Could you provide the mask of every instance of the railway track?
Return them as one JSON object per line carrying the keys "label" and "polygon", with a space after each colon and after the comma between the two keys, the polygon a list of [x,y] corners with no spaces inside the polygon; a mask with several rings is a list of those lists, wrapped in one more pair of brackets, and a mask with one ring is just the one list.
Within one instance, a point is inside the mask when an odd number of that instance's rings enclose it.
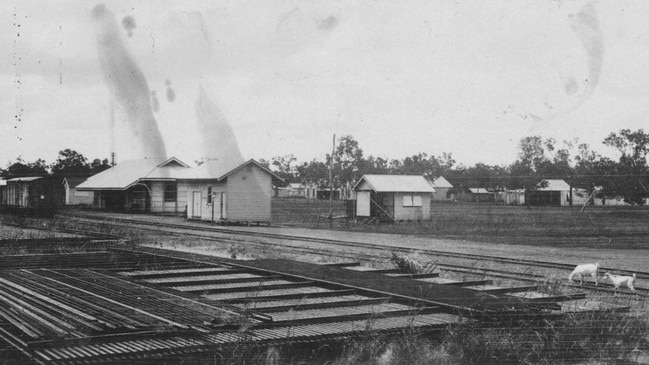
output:
{"label": "railway track", "polygon": [[[385,254],[365,254],[312,247],[299,247],[305,241],[291,240],[290,250],[340,259],[348,262],[318,265],[281,260],[242,261],[147,247],[124,248],[110,247],[104,251],[73,254],[17,255],[0,259],[0,340],[11,344],[35,363],[120,363],[146,359],[182,359],[188,356],[205,356],[210,359],[229,348],[297,343],[320,347],[324,343],[367,337],[368,331],[397,337],[408,330],[439,334],[460,323],[482,320],[481,316],[522,315],[526,318],[605,309],[612,312],[629,310],[626,306],[602,303],[596,306],[581,292],[566,294],[540,293],[535,285],[495,285],[490,279],[480,278],[457,280],[441,277],[437,272],[418,274],[402,273],[395,269],[377,269],[358,265],[359,258],[370,262],[385,258]],[[162,231],[168,234],[258,245],[275,250],[283,246],[279,243],[223,237],[210,237],[209,232],[195,232],[195,228],[182,225]],[[438,268],[445,270],[465,270],[466,274],[481,275],[476,268],[439,264]],[[163,229],[138,223],[136,229]],[[337,248],[342,248],[347,242],[337,240]]]}
{"label": "railway track", "polygon": [[[116,222],[140,229],[157,232],[163,230],[169,234],[185,237],[194,237],[223,243],[253,245],[266,249],[277,250],[283,250],[290,249],[291,254],[299,254],[312,255],[340,260],[359,261],[367,263],[386,263],[388,260],[385,253],[385,247],[359,242],[328,239],[261,232],[254,232],[216,227],[154,222],[151,223],[136,219],[118,218]],[[440,268],[461,273],[487,276],[494,278],[505,278],[539,285],[546,281],[547,276],[528,271],[530,267],[537,267],[563,270],[568,273],[574,269],[574,265],[545,261],[502,257],[465,253],[460,253],[426,249],[415,249],[404,246],[390,246],[390,250],[403,255],[416,254],[421,257],[428,257],[432,261],[440,258],[472,260],[476,262],[490,262],[501,264],[515,265],[514,269],[502,270],[476,265],[471,266],[446,263],[437,263]],[[577,289],[591,293],[617,295],[625,297],[644,298],[649,295],[649,288],[636,286],[637,295],[625,290],[615,291],[613,285],[603,282],[596,286],[587,281],[584,286],[572,286],[565,284],[566,289]],[[282,240],[282,243],[245,239],[234,239],[224,235],[233,236],[255,237],[267,239]],[[610,271],[625,275],[633,275],[631,271],[602,267],[601,271]],[[104,219],[93,217],[81,217],[87,221],[112,222],[115,218]],[[303,246],[305,242],[327,245],[327,249]],[[351,252],[345,251],[351,247],[360,248],[366,251],[374,251],[377,253]],[[649,279],[649,272],[635,272],[639,279]],[[334,246],[344,248],[338,250]],[[215,237],[214,233],[222,235]]]}
{"label": "railway track", "polygon": [[[215,234],[254,237],[281,240],[282,244],[247,240],[231,240],[232,243],[253,243],[276,247],[287,246],[287,241],[303,243],[309,243],[326,244],[331,251],[335,251],[336,246],[344,248],[354,247],[369,250],[385,251],[386,247],[377,248],[377,245],[362,242],[348,241],[311,237],[262,232],[245,231],[216,227],[182,224],[173,224],[164,222],[149,222],[136,219],[120,218],[102,218],[94,216],[68,215],[72,218],[82,219],[88,222],[110,222],[116,224],[124,224],[141,229],[152,231],[160,231],[181,230],[183,236],[190,236],[210,239]],[[390,245],[389,250],[405,254],[422,254],[432,257],[441,257],[482,261],[488,261],[501,264],[523,265],[543,268],[563,270],[569,272],[574,269],[575,264],[570,264],[539,260],[535,260],[486,255],[453,252],[419,248],[415,249],[406,246]],[[643,271],[634,271],[605,267],[601,267],[601,271],[610,271],[620,275],[631,275],[635,273],[638,279],[649,279],[649,272]],[[324,250],[307,249],[296,245],[290,245],[291,249],[307,253],[319,251],[321,254]],[[211,234],[202,234],[196,232],[207,232]],[[340,258],[345,256],[339,253]],[[369,255],[364,255],[369,259]]]}

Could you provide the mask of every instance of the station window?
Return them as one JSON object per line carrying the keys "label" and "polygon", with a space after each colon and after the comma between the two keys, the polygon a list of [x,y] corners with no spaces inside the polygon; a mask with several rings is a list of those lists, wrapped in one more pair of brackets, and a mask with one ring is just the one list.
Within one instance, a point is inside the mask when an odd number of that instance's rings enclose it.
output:
{"label": "station window", "polygon": [[212,188],[210,185],[207,189],[207,205],[212,204]]}
{"label": "station window", "polygon": [[164,201],[167,202],[175,202],[177,197],[177,186],[175,181],[173,182],[165,182],[164,185]]}

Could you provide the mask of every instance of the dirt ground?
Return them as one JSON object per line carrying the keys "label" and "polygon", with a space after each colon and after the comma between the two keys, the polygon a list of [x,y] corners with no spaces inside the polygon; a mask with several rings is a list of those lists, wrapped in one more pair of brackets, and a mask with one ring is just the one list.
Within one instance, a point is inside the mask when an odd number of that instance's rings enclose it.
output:
{"label": "dirt ground", "polygon": [[[233,230],[249,232],[261,232],[295,236],[312,237],[339,240],[346,240],[385,246],[386,248],[395,247],[405,247],[487,255],[548,261],[572,264],[595,262],[599,261],[601,266],[630,270],[649,271],[649,250],[643,249],[622,249],[614,247],[614,241],[608,249],[583,247],[572,245],[568,247],[561,247],[530,245],[525,242],[518,242],[514,244],[508,244],[474,241],[467,239],[448,239],[425,236],[419,236],[383,233],[355,232],[280,226],[272,226],[268,227],[260,226],[220,226],[207,222],[189,221],[182,217],[142,215],[133,215],[117,213],[95,213],[104,217],[128,218],[161,223],[165,222],[200,227],[207,226],[228,231]],[[241,237],[233,234],[225,237],[242,239]],[[322,248],[326,248],[326,244],[322,244]]]}

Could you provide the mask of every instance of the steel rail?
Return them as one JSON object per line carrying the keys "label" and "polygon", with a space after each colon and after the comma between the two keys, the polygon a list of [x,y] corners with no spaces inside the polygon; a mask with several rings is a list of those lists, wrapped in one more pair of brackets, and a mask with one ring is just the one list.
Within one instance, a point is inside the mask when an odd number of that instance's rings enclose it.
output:
{"label": "steel rail", "polygon": [[[430,255],[481,260],[486,260],[503,263],[516,264],[531,265],[548,268],[570,270],[574,269],[575,264],[569,264],[539,260],[535,260],[515,258],[507,258],[498,256],[463,253],[426,249],[414,249],[410,247],[402,246],[382,246],[363,242],[312,237],[262,232],[243,231],[218,227],[198,227],[197,225],[181,224],[173,224],[126,218],[114,218],[116,217],[105,218],[93,216],[85,216],[73,215],[73,217],[97,221],[119,222],[133,224],[158,227],[167,229],[169,228],[185,230],[191,230],[192,232],[201,231],[216,233],[278,239],[329,244],[334,245],[350,246],[369,249],[384,249],[388,248],[394,251],[409,253],[425,253]],[[649,272],[628,270],[605,267],[601,267],[600,270],[605,271],[610,271],[625,275],[630,275],[636,272],[637,278],[649,279]],[[154,230],[149,227],[144,227],[145,229]]]}

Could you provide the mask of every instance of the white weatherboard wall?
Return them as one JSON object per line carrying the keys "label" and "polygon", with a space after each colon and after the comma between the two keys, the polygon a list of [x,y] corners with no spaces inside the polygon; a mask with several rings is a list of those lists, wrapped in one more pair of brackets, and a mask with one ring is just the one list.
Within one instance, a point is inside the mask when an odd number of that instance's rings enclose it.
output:
{"label": "white weatherboard wall", "polygon": [[356,204],[357,210],[356,215],[363,217],[370,217],[370,191],[356,191]]}
{"label": "white weatherboard wall", "polygon": [[180,206],[178,200],[178,195],[176,196],[176,200],[168,202],[164,201],[164,190],[165,182],[159,181],[154,181],[149,184],[149,188],[151,192],[150,207],[150,212],[163,213],[171,213],[182,212],[185,206]]}
{"label": "white weatherboard wall", "polygon": [[227,216],[228,220],[237,221],[271,221],[271,176],[265,171],[253,164],[249,164],[242,167],[227,177]]}
{"label": "white weatherboard wall", "polygon": [[[182,183],[184,196],[188,197],[187,204],[187,218],[191,218],[205,220],[220,220],[219,212],[220,204],[218,208],[214,200],[210,203],[208,203],[208,189],[211,185],[213,195],[219,194],[227,191],[227,186],[224,182],[219,183],[215,180],[201,180],[197,181],[183,181]],[[200,201],[194,202],[195,195],[199,197]],[[198,212],[194,212],[194,207],[197,206]]]}
{"label": "white weatherboard wall", "polygon": [[[430,211],[431,193],[395,193],[394,198],[394,220],[413,220],[430,219]],[[421,197],[421,206],[404,206],[404,196],[417,196]]]}
{"label": "white weatherboard wall", "polygon": [[452,201],[453,197],[448,194],[450,188],[442,187],[435,187],[435,192],[432,197],[434,201]]}
{"label": "white weatherboard wall", "polygon": [[78,191],[74,188],[67,188],[65,191],[66,205],[79,205],[83,204],[88,205],[92,205],[94,198],[94,192],[88,191]]}

